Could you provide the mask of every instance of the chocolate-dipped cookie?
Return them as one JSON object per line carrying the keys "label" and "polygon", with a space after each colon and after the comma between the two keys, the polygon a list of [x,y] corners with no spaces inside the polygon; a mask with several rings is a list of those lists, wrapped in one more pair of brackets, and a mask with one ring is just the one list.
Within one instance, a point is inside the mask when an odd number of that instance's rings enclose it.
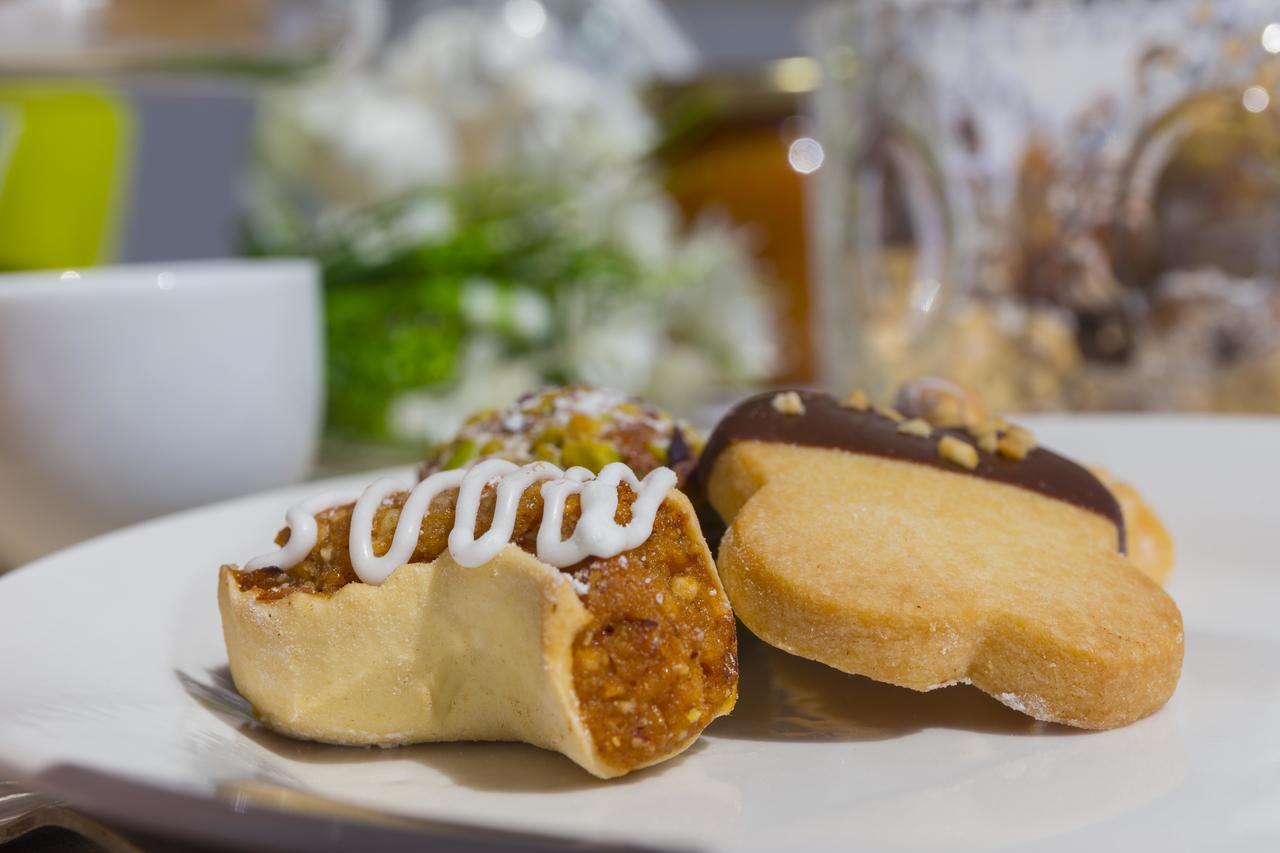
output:
{"label": "chocolate-dipped cookie", "polygon": [[731,410],[712,433],[694,478],[728,527],[718,551],[718,568],[737,617],[759,638],[784,650],[849,672],[919,690],[970,682],[1005,704],[1037,718],[1095,730],[1127,724],[1162,707],[1177,685],[1183,651],[1181,614],[1166,593],[1124,557],[1126,525],[1113,493],[1086,469],[1037,445],[1031,433],[994,418],[946,430],[888,408],[874,408],[858,393],[844,402],[816,392],[791,391],[750,398]]}

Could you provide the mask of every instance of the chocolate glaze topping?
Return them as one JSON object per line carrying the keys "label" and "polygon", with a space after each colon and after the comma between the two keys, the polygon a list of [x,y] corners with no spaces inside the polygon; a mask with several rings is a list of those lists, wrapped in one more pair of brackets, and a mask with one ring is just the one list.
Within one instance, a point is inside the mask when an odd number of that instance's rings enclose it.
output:
{"label": "chocolate glaze topping", "polygon": [[1019,461],[980,451],[978,466],[971,472],[938,456],[937,440],[946,433],[973,442],[964,430],[935,428],[931,439],[898,433],[896,422],[871,410],[861,411],[843,406],[827,393],[798,391],[805,408],[803,414],[784,414],[773,408],[774,391],[743,400],[720,420],[706,444],[693,477],[693,486],[705,493],[705,482],[720,454],[735,441],[751,440],[844,450],[932,466],[953,473],[967,474],[1027,489],[1101,515],[1116,525],[1120,553],[1126,552],[1125,529],[1120,507],[1111,492],[1085,468],[1048,450],[1036,448]]}

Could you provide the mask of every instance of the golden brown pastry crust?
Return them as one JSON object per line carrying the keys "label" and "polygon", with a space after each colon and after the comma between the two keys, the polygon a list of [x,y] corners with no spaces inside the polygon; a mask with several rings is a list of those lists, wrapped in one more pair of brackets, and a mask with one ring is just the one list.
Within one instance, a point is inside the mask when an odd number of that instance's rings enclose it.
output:
{"label": "golden brown pastry crust", "polygon": [[[736,701],[737,667],[733,617],[688,499],[672,490],[660,510],[661,538],[685,542],[684,559],[672,559],[670,567],[647,565],[640,558],[659,553],[635,549],[630,570],[624,554],[592,566],[586,598],[576,592],[570,576],[513,545],[474,570],[459,566],[444,552],[430,562],[401,566],[380,587],[349,581],[321,594],[297,587],[263,587],[230,566],[220,573],[219,599],[232,674],[238,688],[269,727],[294,736],[334,743],[390,745],[445,740],[519,740],[561,752],[595,775],[605,779],[665,760],[687,748],[713,719],[730,711]],[[627,619],[617,619],[618,587],[643,586],[654,613],[635,605],[644,655],[630,654]],[[705,667],[693,676],[668,671],[682,663]],[[642,703],[625,692],[630,685],[643,690]],[[674,663],[662,653],[674,649],[683,659]],[[684,598],[668,601],[677,589]]]}
{"label": "golden brown pastry crust", "polygon": [[837,450],[741,440],[720,454],[707,482],[710,503],[730,523],[718,554],[718,566],[738,618],[758,636],[781,649],[857,674],[922,691],[968,680],[1005,704],[1043,720],[1096,729],[1125,725],[1162,707],[1177,686],[1183,651],[1182,619],[1171,598],[1117,553],[1115,524],[1097,514],[1022,488],[922,465]]}
{"label": "golden brown pastry crust", "polygon": [[570,584],[558,572],[511,546],[479,570],[461,568],[446,555],[429,564],[409,564],[398,569],[380,586],[352,583],[328,595],[302,593],[271,600],[260,600],[253,590],[242,590],[228,566],[220,573],[219,600],[230,663],[236,685],[268,727],[293,736],[337,744],[392,745],[434,740],[522,740],[564,752],[586,766],[593,761],[570,688],[571,640],[588,618]]}
{"label": "golden brown pastry crust", "polygon": [[1117,478],[1108,470],[1099,466],[1089,466],[1089,470],[1115,495],[1123,514],[1127,535],[1127,557],[1133,565],[1157,582],[1163,584],[1167,582],[1175,563],[1175,551],[1172,536],[1154,510],[1131,484]]}

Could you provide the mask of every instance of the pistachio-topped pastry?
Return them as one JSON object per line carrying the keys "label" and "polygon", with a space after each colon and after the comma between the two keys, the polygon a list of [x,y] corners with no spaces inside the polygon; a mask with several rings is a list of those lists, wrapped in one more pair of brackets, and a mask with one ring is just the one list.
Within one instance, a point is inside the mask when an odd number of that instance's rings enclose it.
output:
{"label": "pistachio-topped pastry", "polygon": [[661,465],[674,469],[682,486],[694,465],[703,442],[701,436],[687,424],[649,404],[631,398],[615,390],[582,385],[573,385],[526,394],[504,409],[479,412],[470,417],[455,437],[433,448],[422,468],[422,477],[443,470],[461,467],[483,458],[499,458],[522,464],[542,460],[565,467],[581,466],[596,473],[611,462],[623,462],[640,477]]}
{"label": "pistachio-topped pastry", "polygon": [[714,719],[729,712],[736,702],[738,677],[735,621],[688,497],[674,488],[675,472],[660,466],[641,478],[621,463],[611,463],[598,476],[579,468],[492,459],[431,475],[411,488],[384,477],[359,493],[327,492],[291,507],[274,551],[220,571],[219,601],[232,678],[265,726],[286,735],[335,744],[392,746],[413,743],[478,740],[521,741],[559,751],[599,778],[612,778],[668,759],[688,748]]}

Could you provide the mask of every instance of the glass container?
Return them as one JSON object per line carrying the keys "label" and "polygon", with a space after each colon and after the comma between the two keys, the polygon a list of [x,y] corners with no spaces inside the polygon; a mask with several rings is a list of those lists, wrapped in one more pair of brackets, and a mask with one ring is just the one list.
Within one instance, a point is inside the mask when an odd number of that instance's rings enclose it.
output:
{"label": "glass container", "polygon": [[1166,409],[1280,411],[1280,92],[1280,7],[1267,0],[1031,0],[1015,3],[869,0],[826,8],[813,20],[812,41],[825,76],[812,105],[826,158],[820,174],[816,236],[826,379],[832,386],[883,389],[911,375],[942,372],[979,389],[999,408]]}

